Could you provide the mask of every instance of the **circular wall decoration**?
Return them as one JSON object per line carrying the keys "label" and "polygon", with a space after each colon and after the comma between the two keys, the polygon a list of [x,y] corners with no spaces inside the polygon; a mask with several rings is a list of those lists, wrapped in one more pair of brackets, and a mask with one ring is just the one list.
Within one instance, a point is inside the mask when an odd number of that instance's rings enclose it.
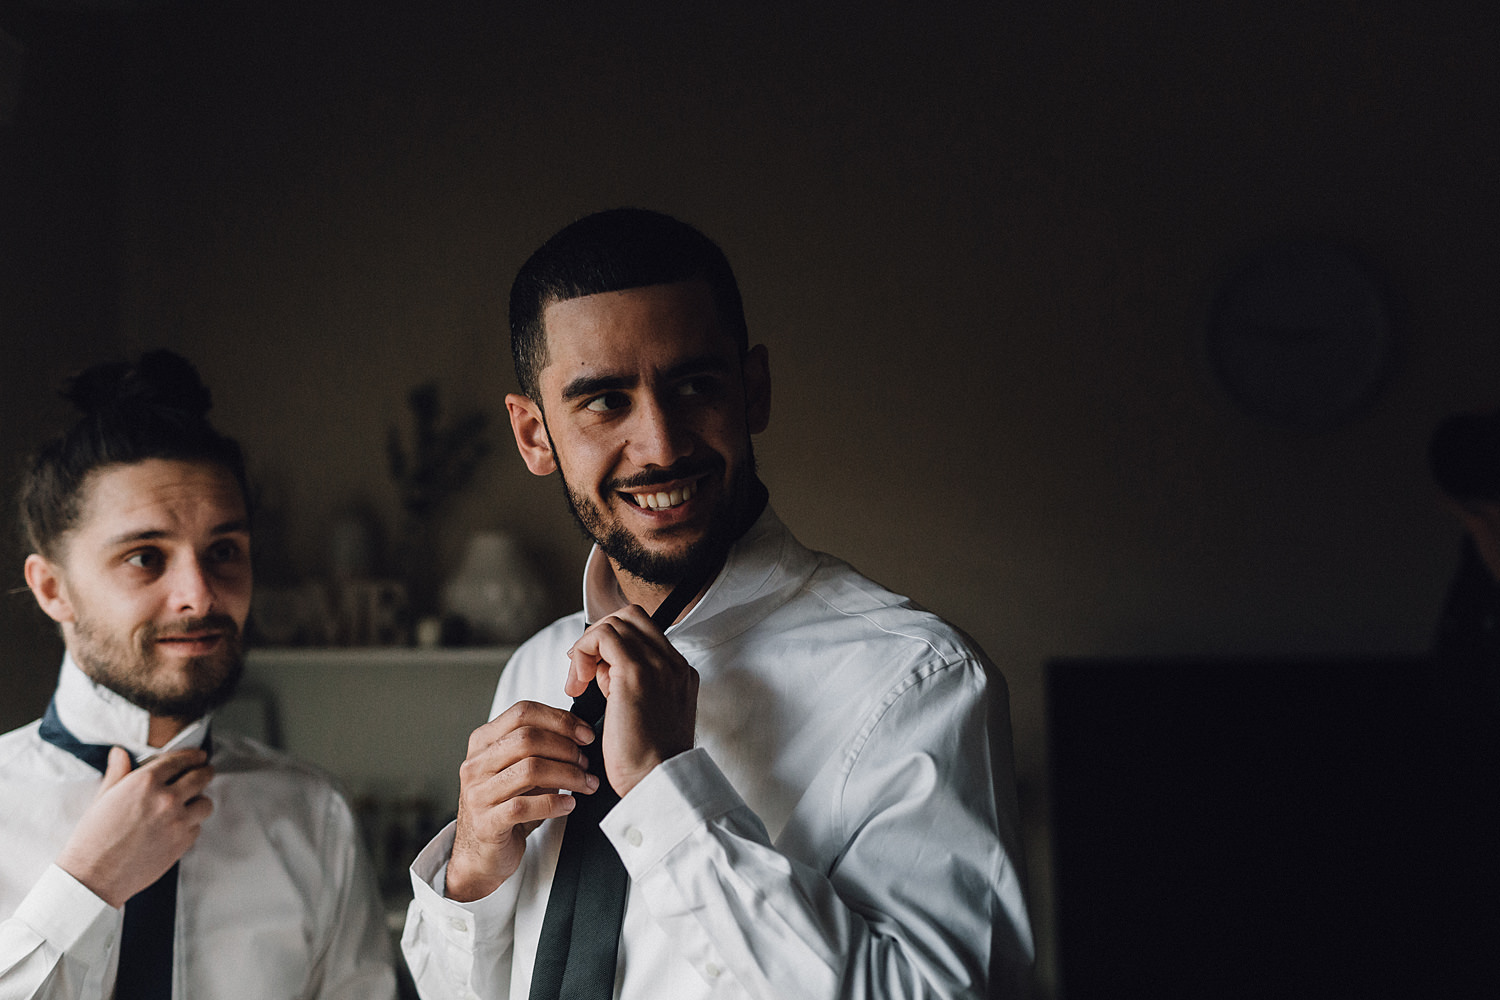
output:
{"label": "circular wall decoration", "polygon": [[1340,248],[1318,243],[1284,243],[1263,249],[1243,261],[1219,288],[1210,308],[1207,335],[1208,358],[1214,378],[1243,410],[1259,419],[1307,430],[1324,430],[1345,420],[1373,397],[1389,370],[1394,352],[1392,323],[1381,290],[1359,262]]}

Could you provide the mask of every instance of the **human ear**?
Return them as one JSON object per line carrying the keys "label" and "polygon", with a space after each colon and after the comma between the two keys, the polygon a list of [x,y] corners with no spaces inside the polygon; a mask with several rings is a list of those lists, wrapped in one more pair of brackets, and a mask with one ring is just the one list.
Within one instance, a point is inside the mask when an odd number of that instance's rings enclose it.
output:
{"label": "human ear", "polygon": [[24,562],[24,576],[27,584],[42,610],[55,621],[62,623],[74,621],[74,612],[66,591],[65,583],[58,567],[39,554],[30,554]]}
{"label": "human ear", "polygon": [[742,368],[746,405],[746,417],[749,434],[759,434],[767,428],[770,416],[771,394],[768,353],[764,345],[756,345],[747,352],[742,363]]}
{"label": "human ear", "polygon": [[551,446],[541,408],[536,402],[524,395],[511,393],[504,397],[511,425],[518,449],[529,470],[535,475],[544,476],[551,474],[557,467],[556,459]]}

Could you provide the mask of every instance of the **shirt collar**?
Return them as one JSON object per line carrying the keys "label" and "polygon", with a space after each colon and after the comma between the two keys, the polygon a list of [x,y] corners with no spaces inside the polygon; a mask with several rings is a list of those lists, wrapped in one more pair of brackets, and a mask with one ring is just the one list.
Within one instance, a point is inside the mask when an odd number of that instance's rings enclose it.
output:
{"label": "shirt collar", "polygon": [[[798,543],[768,504],[758,519],[730,551],[724,567],[695,606],[667,631],[679,644],[705,640],[711,627],[713,642],[723,641],[744,630],[784,600],[788,581],[802,582],[814,569],[818,556]],[[586,619],[592,623],[624,607],[626,602],[609,559],[596,544],[590,554],[584,573],[583,595]]]}
{"label": "shirt collar", "polygon": [[123,746],[139,763],[169,750],[201,745],[207,730],[209,717],[205,716],[187,726],[163,748],[148,746],[150,714],[117,693],[95,682],[80,668],[69,654],[65,654],[54,699],[60,721],[80,742]]}

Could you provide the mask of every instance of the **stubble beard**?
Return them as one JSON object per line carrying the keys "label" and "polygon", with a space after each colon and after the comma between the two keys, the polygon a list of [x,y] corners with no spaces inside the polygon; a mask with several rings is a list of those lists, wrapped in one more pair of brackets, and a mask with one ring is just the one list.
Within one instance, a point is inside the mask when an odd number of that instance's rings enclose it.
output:
{"label": "stubble beard", "polygon": [[[139,634],[140,648],[135,648],[129,639],[110,635],[80,612],[74,623],[74,660],[91,679],[155,716],[189,722],[224,704],[232,697],[245,669],[240,632],[233,619],[223,614],[187,620],[164,628],[149,624]],[[163,690],[152,680],[166,673],[162,658],[155,650],[156,640],[163,636],[210,629],[222,632],[222,647],[213,653],[188,659],[183,666],[187,677],[187,686],[177,690]]]}
{"label": "stubble beard", "polygon": [[[570,484],[559,466],[559,475],[570,510],[583,532],[592,539],[620,570],[652,586],[672,586],[688,576],[711,569],[723,560],[737,536],[735,531],[749,480],[754,478],[753,454],[733,477],[734,491],[722,491],[710,512],[707,526],[698,540],[676,553],[654,551],[604,512],[593,498]],[[673,468],[651,478],[665,482],[710,470]],[[643,480],[609,485],[611,490],[624,486],[640,487],[654,484]]]}

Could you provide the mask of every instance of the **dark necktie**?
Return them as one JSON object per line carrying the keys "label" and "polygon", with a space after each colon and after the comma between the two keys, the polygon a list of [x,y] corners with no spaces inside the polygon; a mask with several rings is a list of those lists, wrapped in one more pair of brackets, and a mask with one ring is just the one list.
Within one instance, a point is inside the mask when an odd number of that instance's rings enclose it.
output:
{"label": "dark necktie", "polygon": [[[606,700],[596,682],[591,681],[586,691],[573,702],[571,711],[592,726],[596,735],[589,758],[589,770],[601,783],[591,795],[579,796],[573,812],[568,816],[539,941],[529,1000],[607,1000],[612,996],[619,938],[629,879],[617,853],[599,827],[600,821],[619,800],[606,777],[602,741]],[[708,571],[682,580],[650,617],[664,632],[713,574]]]}
{"label": "dark necktie", "polygon": [[[174,864],[162,877],[130,898],[125,905],[115,995],[122,1000],[171,1000],[172,989],[173,948],[178,880],[178,865]],[[110,745],[82,743],[60,722],[54,703],[49,704],[39,730],[41,738],[76,757],[102,773],[106,770]],[[203,747],[206,753],[212,750],[206,734]]]}
{"label": "dark necktie", "polygon": [[[589,755],[590,770],[601,782],[593,794],[579,797],[573,812],[568,816],[539,940],[529,1000],[607,1000],[612,997],[618,945],[629,878],[614,848],[599,828],[599,822],[619,799],[606,778],[602,739],[606,700],[594,681],[574,702],[571,711],[593,727],[596,737]],[[723,565],[722,559],[705,563],[683,578],[650,617],[663,633]],[[764,486],[752,477],[745,500],[726,539],[731,545],[745,534],[765,509],[769,498]]]}

